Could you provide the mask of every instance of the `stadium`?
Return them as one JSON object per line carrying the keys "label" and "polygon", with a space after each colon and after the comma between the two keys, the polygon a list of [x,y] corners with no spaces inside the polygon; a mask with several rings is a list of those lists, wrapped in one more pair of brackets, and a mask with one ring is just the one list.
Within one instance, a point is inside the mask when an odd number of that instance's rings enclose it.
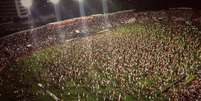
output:
{"label": "stadium", "polygon": [[184,0],[169,1],[153,0],[153,2],[149,2],[145,0],[140,1],[124,0],[72,0],[67,1],[63,0],[8,0],[0,2],[1,11],[0,13],[2,34],[0,38],[0,100],[5,101],[86,101],[178,101],[197,101],[201,100],[201,46],[200,38],[201,14],[198,4],[200,2]]}

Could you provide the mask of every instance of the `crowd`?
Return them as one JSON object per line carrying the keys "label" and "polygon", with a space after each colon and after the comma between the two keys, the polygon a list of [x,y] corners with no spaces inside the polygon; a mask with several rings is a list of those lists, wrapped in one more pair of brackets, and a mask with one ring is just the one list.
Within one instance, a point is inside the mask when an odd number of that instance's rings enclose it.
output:
{"label": "crowd", "polygon": [[[64,34],[65,39],[69,39],[77,37],[81,33],[77,33],[74,31],[78,30],[82,30],[82,20],[84,19],[89,31],[88,33],[93,33],[104,28],[106,24],[105,25],[105,20],[103,15],[96,15],[92,16],[79,18],[76,18],[68,20],[50,24],[40,27],[16,33],[6,37],[0,39],[0,67],[5,67],[9,62],[13,61],[17,58],[38,48],[50,45],[56,43],[60,40],[59,37],[60,34]],[[159,22],[161,18],[162,19],[166,19],[166,21],[173,22],[177,21],[184,22],[191,21],[191,17],[193,13],[191,10],[186,10],[184,14],[184,12],[180,10],[170,11],[151,12],[147,13],[148,12],[131,13],[135,11],[129,10],[131,11],[126,11],[114,13],[108,15],[108,23],[112,25],[112,27],[118,26],[124,23],[131,23],[136,21],[140,22],[145,21],[143,20],[149,21],[149,19],[153,19]],[[186,19],[185,21],[184,17],[188,17],[187,21]],[[174,21],[169,21],[169,19],[173,20]],[[182,14],[181,16],[179,15]]]}
{"label": "crowd", "polygon": [[[81,30],[82,26],[82,19],[85,19],[88,27],[90,29],[89,32],[90,33],[99,29],[104,28],[101,26],[104,26],[103,21],[103,17],[101,16],[90,16],[92,17],[77,18],[70,20],[63,21],[60,23],[51,24],[45,25],[41,27],[36,28],[15,33],[9,36],[4,37],[0,39],[0,67],[4,67],[7,65],[8,65],[14,61],[18,58],[31,52],[34,50],[53,44],[57,43],[60,39],[58,39],[59,34],[63,34],[64,32],[66,40],[67,39],[70,39],[77,36],[76,35],[76,34],[80,34],[75,32],[77,30]],[[116,18],[116,19],[120,18],[119,17],[115,15],[116,17],[112,17],[113,21]],[[115,20],[115,21],[119,21],[120,20]]]}
{"label": "crowd", "polygon": [[[199,99],[200,95],[195,90],[201,86],[197,86],[201,82],[198,80],[194,80],[197,76],[198,68],[200,64],[200,45],[199,37],[194,37],[200,33],[200,32],[197,28],[190,26],[186,19],[189,15],[176,16],[186,20],[181,20],[182,23],[175,23],[174,14],[167,16],[172,11],[146,12],[140,12],[129,11],[125,12],[120,12],[108,15],[109,21],[113,28],[108,32],[93,36],[93,33],[96,33],[104,28],[104,16],[92,16],[72,19],[59,23],[46,25],[39,28],[29,30],[6,37],[0,40],[0,48],[1,67],[10,65],[20,58],[30,54],[36,50],[42,50],[42,53],[38,55],[29,55],[34,57],[35,60],[24,60],[24,62],[17,64],[17,67],[23,70],[23,72],[19,71],[16,73],[22,78],[14,79],[12,80],[19,82],[27,83],[26,80],[43,85],[50,91],[61,91],[56,93],[59,98],[65,98],[65,96],[75,96],[79,98],[95,97],[101,100],[122,100],[126,97],[134,97],[152,100],[161,99],[165,99],[167,96],[173,99],[181,98],[188,95],[189,100],[193,100],[193,94],[189,94],[189,92],[196,92],[196,98]],[[89,29],[88,32],[90,36],[66,42],[59,46],[44,48],[61,42],[59,35],[63,33],[65,34],[64,39],[71,39],[77,37],[73,35],[82,33],[82,19],[85,19],[86,24]],[[26,93],[28,90],[23,86],[22,92],[20,87],[15,94],[20,95],[19,98],[27,98]],[[34,71],[36,77],[30,77],[20,73],[30,73],[30,71]],[[193,81],[196,86],[185,88],[186,85]],[[35,93],[36,96],[45,94],[38,91],[28,93]],[[0,87],[7,81],[0,80]],[[173,88],[178,85],[180,89]],[[68,95],[63,91],[69,91]],[[173,27],[169,28],[170,23]],[[6,72],[3,76],[7,77]],[[130,23],[132,24],[124,25],[126,23]],[[182,25],[183,21],[186,25]],[[13,87],[18,86],[13,84]],[[186,12],[183,10],[182,14]],[[179,80],[184,77],[185,79]],[[178,81],[184,81],[181,83]]]}

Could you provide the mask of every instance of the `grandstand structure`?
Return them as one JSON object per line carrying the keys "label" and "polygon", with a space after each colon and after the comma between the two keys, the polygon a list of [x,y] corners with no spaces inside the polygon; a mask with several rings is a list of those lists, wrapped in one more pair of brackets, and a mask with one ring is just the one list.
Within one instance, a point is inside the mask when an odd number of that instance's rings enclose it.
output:
{"label": "grandstand structure", "polygon": [[28,10],[24,7],[22,5],[20,0],[0,0],[0,31],[1,29],[0,36],[8,35],[6,34],[12,33],[16,31],[25,29],[25,25],[19,23],[23,20],[24,20],[25,22],[28,17]]}
{"label": "grandstand structure", "polygon": [[0,3],[0,13],[1,11],[0,15],[1,23],[2,21],[5,22],[8,20],[11,21],[12,19],[21,18],[27,18],[28,16],[28,10],[24,7],[22,5],[20,0],[1,0]]}
{"label": "grandstand structure", "polygon": [[[28,9],[22,5],[21,0],[0,0],[0,37],[16,32],[28,29],[30,28],[30,21],[29,16],[30,13]],[[35,27],[38,26],[42,25],[55,20],[55,16],[52,14],[49,13],[45,15],[35,15],[35,17],[31,19],[34,20],[35,23],[34,24]],[[52,10],[49,10],[50,7],[48,3],[46,1],[48,0],[34,0],[34,4],[32,8],[33,11],[37,12],[41,11],[45,11],[47,12]],[[45,7],[44,8],[40,8],[36,5],[37,3],[42,5],[38,5],[41,7]],[[36,18],[38,17],[39,19]]]}

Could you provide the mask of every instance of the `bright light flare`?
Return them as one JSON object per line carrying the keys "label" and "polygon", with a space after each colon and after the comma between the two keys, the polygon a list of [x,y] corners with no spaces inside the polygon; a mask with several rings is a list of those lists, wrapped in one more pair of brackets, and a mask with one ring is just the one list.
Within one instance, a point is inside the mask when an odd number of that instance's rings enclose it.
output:
{"label": "bright light flare", "polygon": [[21,0],[22,7],[23,6],[27,8],[31,8],[32,4],[33,4],[33,0]]}
{"label": "bright light flare", "polygon": [[82,3],[84,0],[78,0],[78,2]]}
{"label": "bright light flare", "polygon": [[59,0],[50,0],[50,2],[52,2],[53,4],[57,4],[61,1]]}

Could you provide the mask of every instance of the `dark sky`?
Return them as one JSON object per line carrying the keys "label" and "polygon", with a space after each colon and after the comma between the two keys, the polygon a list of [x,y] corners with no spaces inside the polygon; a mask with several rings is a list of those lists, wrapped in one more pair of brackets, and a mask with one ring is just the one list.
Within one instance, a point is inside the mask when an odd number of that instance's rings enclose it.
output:
{"label": "dark sky", "polygon": [[[111,12],[114,11],[129,9],[146,10],[157,10],[170,8],[177,7],[186,7],[197,8],[201,8],[201,0],[108,0],[108,5]],[[60,12],[62,16],[63,14],[63,18],[70,18],[79,16],[79,6],[76,0],[61,0],[60,5]],[[98,13],[102,13],[102,7],[101,0],[85,0],[85,8],[87,15]],[[34,0],[37,2],[33,8],[36,14],[37,17],[39,13],[40,14],[47,14],[53,11],[53,10],[50,6],[49,8],[44,6],[46,2],[46,0]]]}

